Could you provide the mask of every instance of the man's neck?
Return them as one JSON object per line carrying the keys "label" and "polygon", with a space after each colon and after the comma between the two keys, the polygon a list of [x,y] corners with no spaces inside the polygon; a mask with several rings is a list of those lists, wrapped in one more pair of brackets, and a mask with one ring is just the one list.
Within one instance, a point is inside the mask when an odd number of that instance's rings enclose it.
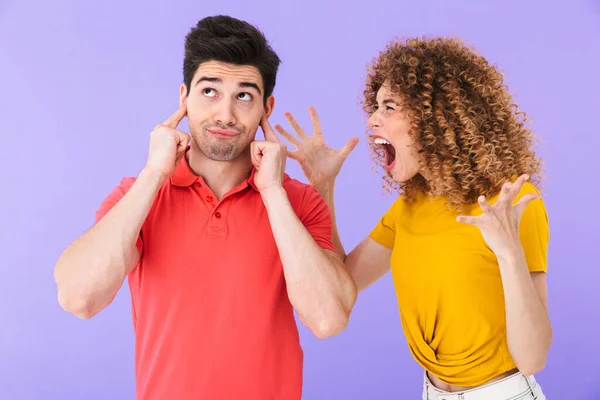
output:
{"label": "man's neck", "polygon": [[208,158],[198,149],[192,145],[185,156],[192,171],[197,175],[202,177],[207,185],[219,200],[228,192],[249,177],[252,169],[252,164],[249,153],[247,156],[241,156],[234,160],[225,162],[212,160]]}

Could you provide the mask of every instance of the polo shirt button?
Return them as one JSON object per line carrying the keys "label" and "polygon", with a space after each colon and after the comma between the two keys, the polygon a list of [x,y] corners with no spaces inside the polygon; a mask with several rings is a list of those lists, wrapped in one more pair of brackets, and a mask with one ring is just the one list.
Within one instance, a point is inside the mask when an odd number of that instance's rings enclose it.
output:
{"label": "polo shirt button", "polygon": [[210,202],[214,201],[213,200],[212,196],[206,196],[206,201]]}
{"label": "polo shirt button", "polygon": [[197,180],[195,184],[197,185],[195,186],[201,187],[201,183],[198,181]]}
{"label": "polo shirt button", "polygon": [[215,217],[219,219],[220,217],[221,219],[221,213],[220,212],[216,212],[215,215]]}

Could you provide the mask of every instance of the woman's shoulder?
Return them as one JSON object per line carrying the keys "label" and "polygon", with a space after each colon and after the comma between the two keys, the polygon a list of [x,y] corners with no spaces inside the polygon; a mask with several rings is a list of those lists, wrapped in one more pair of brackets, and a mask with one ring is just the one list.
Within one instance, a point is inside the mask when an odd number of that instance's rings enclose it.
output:
{"label": "woman's shoulder", "polygon": [[[529,181],[525,181],[527,182],[524,182],[519,190],[519,192],[515,195],[514,199],[514,203],[518,202],[523,196],[531,194],[535,194],[541,197],[541,190],[533,183]],[[496,201],[500,195],[500,191],[493,197],[493,201]]]}

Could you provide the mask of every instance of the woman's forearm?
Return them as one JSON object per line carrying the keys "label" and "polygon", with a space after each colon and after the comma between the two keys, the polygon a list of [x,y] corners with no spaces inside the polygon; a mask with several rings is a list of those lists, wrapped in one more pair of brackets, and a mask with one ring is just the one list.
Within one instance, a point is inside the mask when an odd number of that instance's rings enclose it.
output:
{"label": "woman's forearm", "polygon": [[513,252],[512,256],[505,258],[499,258],[499,263],[504,289],[508,347],[514,362],[522,373],[526,375],[533,375],[544,368],[552,339],[552,329],[547,310],[536,289],[526,263],[525,257],[522,248]]}
{"label": "woman's forearm", "polygon": [[324,199],[330,211],[331,216],[333,224],[333,243],[338,253],[345,261],[346,253],[342,243],[340,237],[338,230],[334,202],[334,191],[335,181],[331,181],[323,184],[316,188],[321,195]]}

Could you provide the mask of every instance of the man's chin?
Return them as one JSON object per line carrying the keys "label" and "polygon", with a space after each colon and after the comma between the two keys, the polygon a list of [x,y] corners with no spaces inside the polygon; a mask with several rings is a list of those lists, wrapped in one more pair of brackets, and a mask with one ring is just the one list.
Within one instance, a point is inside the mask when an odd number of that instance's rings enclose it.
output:
{"label": "man's chin", "polygon": [[214,161],[224,162],[233,161],[237,159],[241,156],[242,151],[235,147],[229,146],[216,146],[212,145],[201,149],[205,156],[210,159]]}
{"label": "man's chin", "polygon": [[212,161],[225,162],[231,161],[237,158],[236,154],[234,154],[230,152],[223,152],[212,150],[210,150],[203,153]]}

